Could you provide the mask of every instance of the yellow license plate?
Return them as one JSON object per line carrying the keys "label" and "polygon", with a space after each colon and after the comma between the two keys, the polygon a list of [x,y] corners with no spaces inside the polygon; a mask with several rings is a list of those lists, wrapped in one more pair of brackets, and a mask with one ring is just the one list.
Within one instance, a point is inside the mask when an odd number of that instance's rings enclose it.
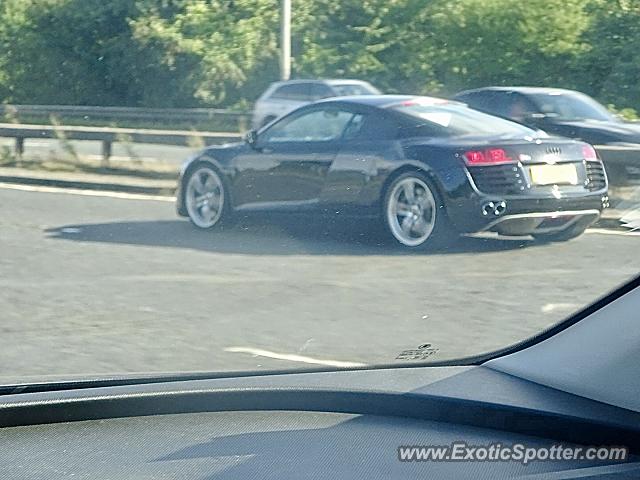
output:
{"label": "yellow license plate", "polygon": [[530,176],[532,184],[537,185],[559,185],[563,184],[576,185],[578,184],[578,173],[575,164],[565,164],[563,165],[538,165],[530,167]]}

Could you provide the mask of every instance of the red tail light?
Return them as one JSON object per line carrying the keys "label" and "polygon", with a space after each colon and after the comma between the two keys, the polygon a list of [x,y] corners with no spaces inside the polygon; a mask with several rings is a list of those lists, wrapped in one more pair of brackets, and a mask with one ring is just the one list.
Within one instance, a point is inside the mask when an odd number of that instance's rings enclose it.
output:
{"label": "red tail light", "polygon": [[470,151],[466,152],[463,156],[466,162],[470,166],[478,166],[495,165],[509,163],[514,163],[514,160],[510,157],[504,149],[498,148],[489,148],[491,149]]}
{"label": "red tail light", "polygon": [[590,145],[583,145],[582,149],[583,157],[584,159],[589,160],[598,160],[598,157],[596,152],[594,148]]}

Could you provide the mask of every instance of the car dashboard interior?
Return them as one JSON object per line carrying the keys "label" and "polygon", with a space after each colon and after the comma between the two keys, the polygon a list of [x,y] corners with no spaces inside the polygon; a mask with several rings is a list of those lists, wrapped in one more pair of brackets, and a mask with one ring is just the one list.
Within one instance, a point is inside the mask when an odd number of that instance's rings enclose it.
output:
{"label": "car dashboard interior", "polygon": [[[21,479],[103,478],[286,479],[313,478],[428,478],[483,479],[506,478],[547,479],[640,479],[640,380],[637,347],[640,341],[637,325],[640,297],[637,278],[630,286],[588,308],[566,324],[554,328],[508,354],[475,364],[455,366],[409,366],[402,368],[362,368],[336,371],[249,373],[230,372],[212,379],[210,374],[177,377],[115,378],[26,385],[10,385],[0,388],[0,421],[2,478]],[[401,461],[401,447],[446,446],[462,442],[470,446],[521,445],[536,449],[554,446],[625,446],[629,454],[625,461],[570,459],[525,462],[509,461]]]}
{"label": "car dashboard interior", "polygon": [[[322,478],[508,478],[640,478],[640,463],[634,453],[640,444],[640,414],[549,388],[485,367],[443,367],[350,371],[159,383],[28,393],[29,402],[17,394],[1,397],[0,417],[4,449],[0,454],[5,478]],[[556,444],[629,445],[633,456],[626,462],[564,461],[523,464],[514,462],[399,462],[397,447],[411,445],[448,445],[461,440],[471,445],[520,444],[542,446]]]}

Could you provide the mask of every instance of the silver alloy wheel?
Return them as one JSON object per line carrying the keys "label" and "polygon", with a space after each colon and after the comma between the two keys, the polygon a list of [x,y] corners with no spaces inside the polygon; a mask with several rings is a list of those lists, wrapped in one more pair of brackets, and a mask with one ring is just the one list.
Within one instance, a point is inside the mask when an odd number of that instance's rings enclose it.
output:
{"label": "silver alloy wheel", "polygon": [[424,181],[416,177],[407,177],[398,182],[390,193],[386,211],[388,225],[394,237],[403,245],[413,247],[421,245],[430,237],[434,229],[437,211],[435,198],[430,189]]}
{"label": "silver alloy wheel", "polygon": [[204,228],[209,228],[214,226],[220,219],[222,215],[224,206],[225,198],[224,188],[221,179],[215,171],[209,167],[200,167],[193,171],[189,177],[185,189],[185,202],[187,212],[191,220],[197,227]]}

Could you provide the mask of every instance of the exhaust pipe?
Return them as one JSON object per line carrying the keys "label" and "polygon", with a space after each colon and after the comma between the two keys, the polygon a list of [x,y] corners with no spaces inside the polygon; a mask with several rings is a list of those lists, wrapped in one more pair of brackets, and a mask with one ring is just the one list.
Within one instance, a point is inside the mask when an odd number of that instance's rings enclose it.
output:
{"label": "exhaust pipe", "polygon": [[506,210],[507,206],[505,201],[491,201],[483,204],[481,210],[483,216],[493,216],[498,217],[502,215]]}

